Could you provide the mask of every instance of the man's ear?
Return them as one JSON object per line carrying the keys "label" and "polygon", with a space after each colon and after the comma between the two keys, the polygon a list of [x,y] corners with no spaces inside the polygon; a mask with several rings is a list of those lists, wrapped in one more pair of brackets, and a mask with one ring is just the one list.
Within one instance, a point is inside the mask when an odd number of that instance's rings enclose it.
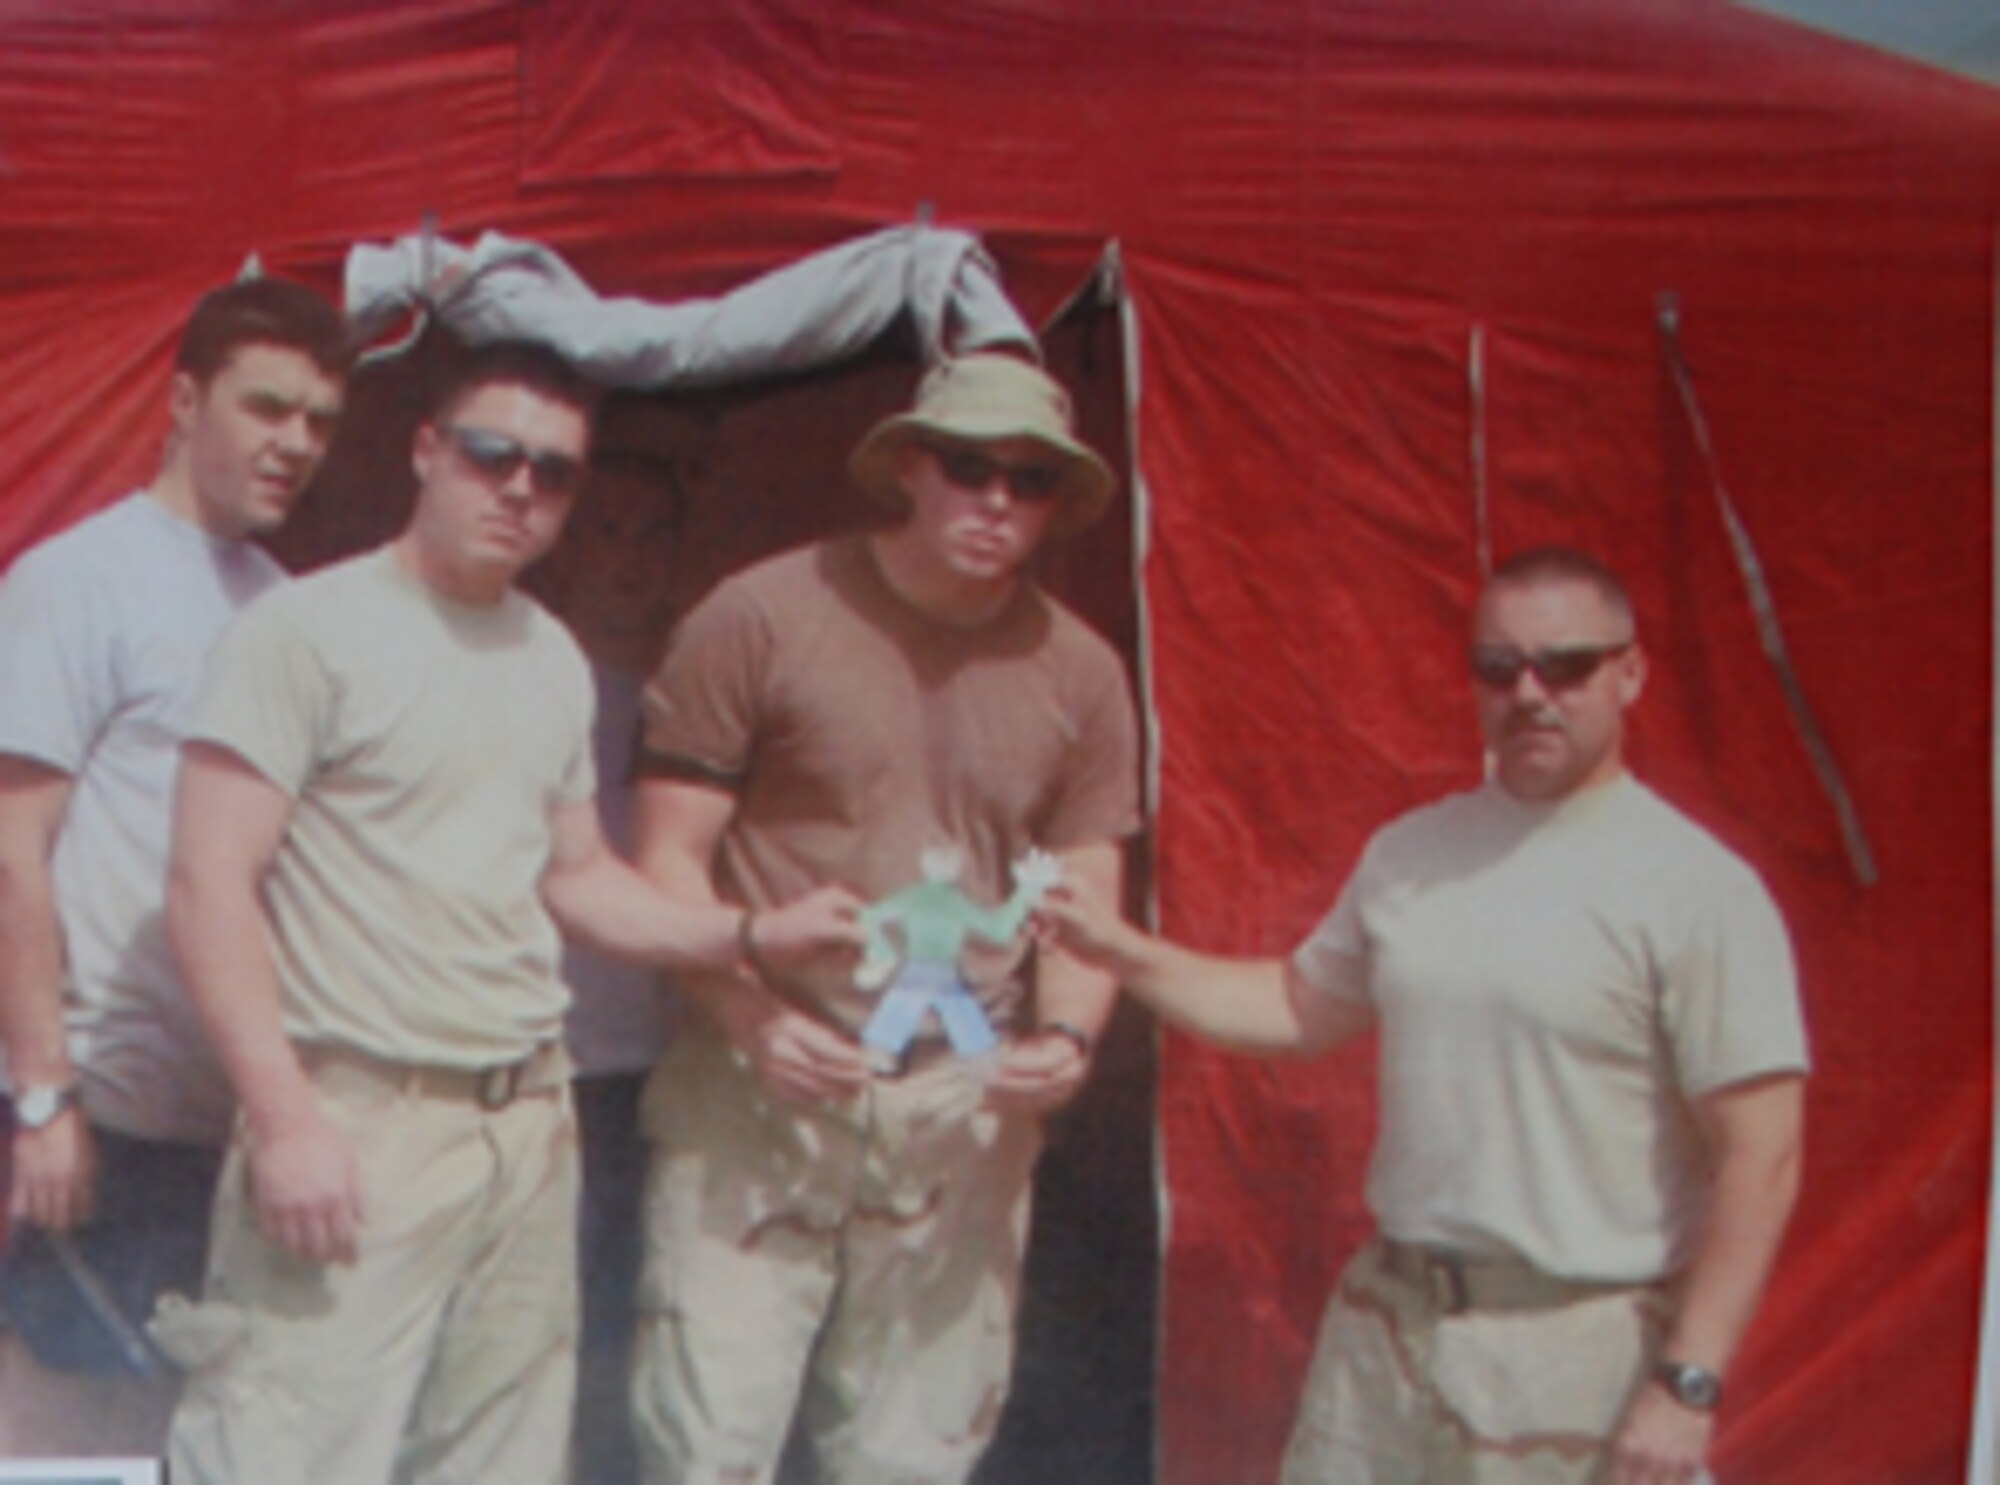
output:
{"label": "man's ear", "polygon": [[1629,707],[1637,701],[1643,692],[1648,672],[1648,664],[1645,651],[1635,641],[1631,649],[1620,659],[1619,680],[1619,694],[1622,707]]}
{"label": "man's ear", "polygon": [[168,409],[173,428],[178,435],[185,436],[191,427],[202,399],[203,388],[191,373],[184,370],[176,370],[169,383]]}
{"label": "man's ear", "polygon": [[439,454],[439,437],[433,424],[427,421],[419,425],[414,436],[412,450],[412,466],[420,486],[428,482],[432,468]]}

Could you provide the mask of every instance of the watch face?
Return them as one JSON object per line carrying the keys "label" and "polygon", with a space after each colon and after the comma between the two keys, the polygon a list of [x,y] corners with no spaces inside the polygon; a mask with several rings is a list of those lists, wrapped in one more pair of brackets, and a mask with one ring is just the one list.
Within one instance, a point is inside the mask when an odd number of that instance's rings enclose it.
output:
{"label": "watch face", "polygon": [[64,1088],[41,1086],[25,1090],[16,1097],[16,1119],[23,1127],[33,1130],[42,1128],[54,1120],[68,1101],[68,1090]]}
{"label": "watch face", "polygon": [[1713,1373],[1699,1366],[1668,1364],[1662,1368],[1665,1382],[1676,1398],[1688,1407],[1703,1410],[1713,1410],[1719,1401],[1720,1381]]}

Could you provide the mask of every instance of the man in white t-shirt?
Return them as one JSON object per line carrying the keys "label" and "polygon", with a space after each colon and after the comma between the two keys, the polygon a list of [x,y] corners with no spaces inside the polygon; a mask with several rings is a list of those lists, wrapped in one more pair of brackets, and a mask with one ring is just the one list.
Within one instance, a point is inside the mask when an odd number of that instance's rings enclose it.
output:
{"label": "man in white t-shirt", "polygon": [[27,552],[0,586],[0,1028],[14,1107],[9,1215],[14,1229],[3,1277],[10,1332],[0,1346],[0,1454],[155,1454],[176,1389],[171,1371],[137,1337],[160,1292],[199,1283],[211,1190],[232,1115],[228,1085],[195,1024],[162,924],[172,785],[185,718],[210,645],[233,613],[284,576],[252,539],[282,523],[321,461],[341,406],[348,347],[340,313],[320,295],[297,284],[256,278],[204,296],[186,324],[169,390],[170,442],[153,483]]}
{"label": "man in white t-shirt", "polygon": [[583,487],[594,392],[554,354],[533,345],[494,345],[456,362],[413,442],[417,495],[408,528],[391,544],[303,578],[251,607],[217,645],[187,736],[177,798],[167,918],[195,1006],[243,1107],[218,1192],[205,1299],[156,1318],[155,1336],[192,1370],[172,1428],[170,1460],[176,1482],[563,1480],[575,1370],[577,1146],[562,1033],[568,993],[559,976],[557,927],[598,949],[653,966],[727,968],[750,954],[791,962],[855,944],[854,898],[832,887],[766,913],[670,903],[607,849],[595,805],[589,668],[574,642],[513,580],[552,545]]}
{"label": "man in white t-shirt", "polygon": [[1440,1480],[1665,1485],[1702,1477],[1726,1370],[1759,1299],[1797,1193],[1807,1050],[1789,941],[1770,896],[1749,866],[1624,771],[1624,723],[1646,677],[1630,600],[1618,579],[1591,557],[1545,546],[1500,565],[1479,600],[1470,659],[1493,775],[1483,787],[1414,811],[1376,834],[1333,910],[1286,962],[1215,960],[1144,935],[1074,890],[1048,910],[1055,931],[1169,1019],[1210,1040],[1246,1051],[1311,1053],[1379,1027],[1381,1120],[1366,1193],[1380,1233],[1348,1266],[1330,1303],[1286,1464],[1289,1484],[1410,1485]]}

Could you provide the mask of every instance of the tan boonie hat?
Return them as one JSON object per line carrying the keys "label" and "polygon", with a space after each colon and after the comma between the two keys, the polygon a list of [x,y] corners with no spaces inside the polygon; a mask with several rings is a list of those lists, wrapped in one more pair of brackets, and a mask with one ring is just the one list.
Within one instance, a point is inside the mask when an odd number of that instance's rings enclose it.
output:
{"label": "tan boonie hat", "polygon": [[1060,506],[1051,525],[1072,532],[1095,521],[1109,505],[1116,483],[1111,470],[1097,454],[1074,437],[1071,399],[1061,385],[1037,367],[1005,353],[975,353],[945,360],[926,373],[919,386],[912,411],[884,418],[859,443],[848,460],[850,472],[861,488],[877,500],[902,510],[909,503],[897,480],[897,453],[909,440],[928,438],[973,445],[1018,438],[1038,443],[1061,457]]}

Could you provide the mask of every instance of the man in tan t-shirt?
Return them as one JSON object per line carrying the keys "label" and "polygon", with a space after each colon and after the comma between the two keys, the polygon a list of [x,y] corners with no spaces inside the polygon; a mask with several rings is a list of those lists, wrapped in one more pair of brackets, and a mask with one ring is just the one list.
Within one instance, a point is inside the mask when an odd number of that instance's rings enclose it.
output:
{"label": "man in tan t-shirt", "polygon": [[1366,1191],[1381,1233],[1349,1263],[1329,1304],[1284,1471],[1286,1485],[1409,1485],[1446,1480],[1498,1485],[1683,1485],[1702,1476],[1727,1367],[1753,1314],[1797,1195],[1807,1049],[1790,944],[1775,905],[1752,868],[1624,770],[1625,725],[1646,676],[1631,601],[1618,577],[1585,553],[1552,546],[1520,553],[1495,568],[1475,612],[1470,665],[1493,775],[1484,785],[1412,811],[1376,833],[1332,911],[1288,960],[1234,961],[1199,955],[1121,924],[1112,905],[1072,890],[1047,910],[1062,937],[1176,1025],[1244,1052],[1312,1054],[1379,1027],[1381,1119]]}
{"label": "man in tan t-shirt", "polygon": [[574,642],[513,580],[554,541],[584,482],[592,390],[547,350],[503,345],[475,352],[458,367],[415,437],[416,502],[408,528],[391,544],[308,576],[250,607],[217,647],[183,755],[171,863],[168,924],[204,1026],[240,1099],[243,1113],[222,1179],[204,1302],[161,1317],[154,1332],[192,1371],[173,1429],[171,1460],[176,1481],[559,1481],[565,1477],[575,1358],[577,1153],[561,1027],[568,997],[557,971],[557,925],[601,950],[655,966],[726,968],[747,950],[784,962],[857,941],[852,902],[835,889],[766,913],[667,902],[605,847],[593,796],[590,672]]}
{"label": "man in tan t-shirt", "polygon": [[[1108,977],[1056,952],[1033,958],[1019,939],[959,966],[1004,1040],[987,1061],[962,1060],[930,1017],[896,1072],[873,1074],[857,1037],[877,1001],[856,985],[854,956],[831,956],[795,971],[752,958],[753,975],[683,982],[705,1010],[676,1040],[649,1085],[644,1121],[654,1143],[634,1414],[649,1480],[679,1482],[768,1481],[799,1414],[824,1481],[959,1482],[992,1436],[1007,1385],[1029,1186],[1043,1116],[1078,1091],[1115,991]],[[878,424],[850,460],[857,482],[898,514],[895,526],[779,555],[727,581],[682,622],[648,691],[638,804],[638,863],[687,903],[770,903],[836,879],[877,900],[915,882],[927,848],[956,847],[966,896],[989,907],[1008,896],[1010,865],[1040,847],[1108,898],[1119,894],[1122,839],[1138,826],[1135,723],[1126,672],[1110,648],[1023,572],[1043,538],[1095,518],[1112,494],[1110,471],[1072,435],[1067,395],[1037,367],[993,353],[946,362],[924,378],[914,411]]]}

